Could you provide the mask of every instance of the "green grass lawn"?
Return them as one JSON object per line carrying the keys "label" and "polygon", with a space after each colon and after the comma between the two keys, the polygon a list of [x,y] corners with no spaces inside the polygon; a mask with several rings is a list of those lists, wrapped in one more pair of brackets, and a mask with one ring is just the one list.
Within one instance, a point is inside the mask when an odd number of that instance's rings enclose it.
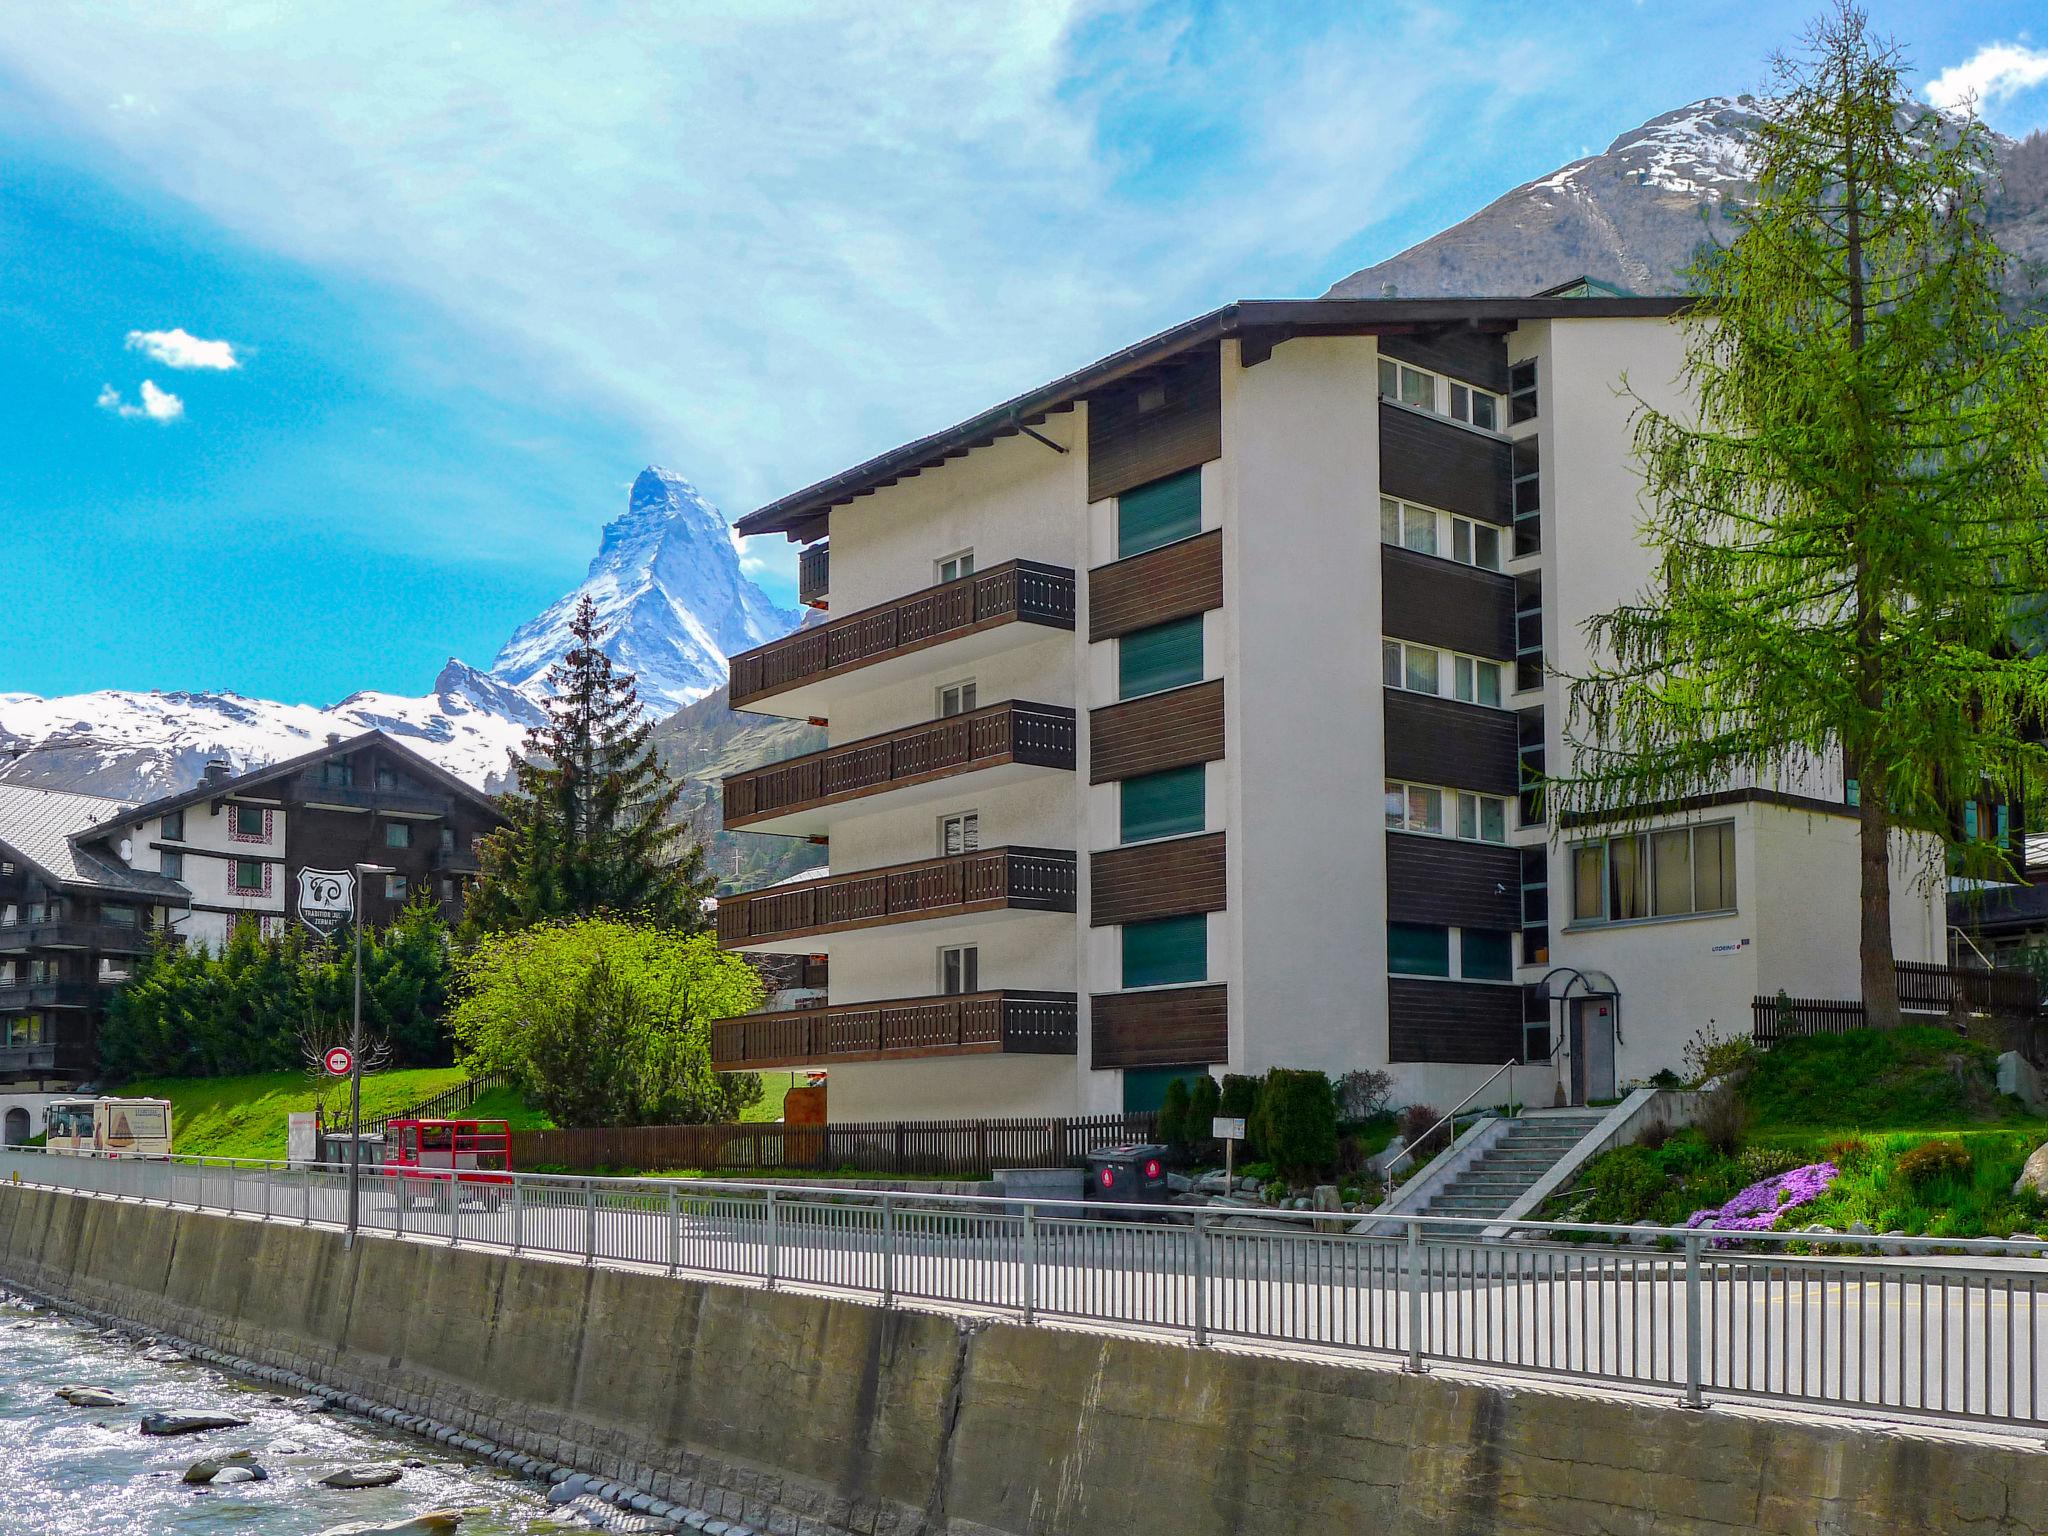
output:
{"label": "green grass lawn", "polygon": [[[113,1091],[120,1096],[165,1098],[172,1102],[173,1150],[181,1154],[283,1159],[287,1152],[287,1113],[313,1110],[316,1097],[304,1073],[273,1073],[231,1077],[146,1079],[126,1084]],[[401,1070],[372,1074],[363,1079],[363,1112],[366,1118],[391,1114],[465,1081],[469,1074],[458,1068]],[[347,1116],[348,1088],[344,1081],[328,1091],[327,1109],[330,1119]]]}

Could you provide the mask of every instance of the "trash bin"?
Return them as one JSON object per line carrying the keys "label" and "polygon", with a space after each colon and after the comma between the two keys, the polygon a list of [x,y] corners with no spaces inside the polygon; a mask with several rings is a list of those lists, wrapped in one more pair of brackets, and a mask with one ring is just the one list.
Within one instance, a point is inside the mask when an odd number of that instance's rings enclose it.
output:
{"label": "trash bin", "polygon": [[1087,1198],[1100,1202],[1134,1205],[1165,1205],[1169,1194],[1165,1165],[1168,1148],[1157,1144],[1129,1144],[1096,1149],[1088,1154]]}

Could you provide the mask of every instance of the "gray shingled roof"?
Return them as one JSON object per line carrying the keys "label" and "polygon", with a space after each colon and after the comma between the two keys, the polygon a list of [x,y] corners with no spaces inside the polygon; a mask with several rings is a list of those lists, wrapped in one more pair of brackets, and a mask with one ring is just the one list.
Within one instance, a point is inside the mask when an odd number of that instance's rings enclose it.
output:
{"label": "gray shingled roof", "polygon": [[181,905],[190,901],[190,893],[182,884],[157,874],[128,869],[116,860],[80,848],[73,839],[113,829],[134,809],[133,803],[94,795],[50,790],[0,783],[0,843],[58,884],[108,889],[169,900]]}

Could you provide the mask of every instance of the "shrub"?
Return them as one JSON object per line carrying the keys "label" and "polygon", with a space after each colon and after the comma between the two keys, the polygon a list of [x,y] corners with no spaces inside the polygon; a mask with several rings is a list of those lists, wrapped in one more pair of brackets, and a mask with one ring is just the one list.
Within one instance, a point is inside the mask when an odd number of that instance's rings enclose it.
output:
{"label": "shrub", "polygon": [[1385,1113],[1389,1107],[1393,1081],[1389,1073],[1377,1070],[1355,1070],[1344,1074],[1336,1080],[1336,1093],[1340,1117],[1344,1122],[1354,1124],[1373,1119]]}
{"label": "shrub", "polygon": [[1245,1155],[1265,1156],[1264,1149],[1257,1144],[1257,1108],[1261,1078],[1242,1074],[1226,1074],[1221,1081],[1219,1095],[1221,1116],[1242,1119],[1247,1122],[1247,1140],[1243,1150]]}
{"label": "shrub", "polygon": [[1950,1138],[1922,1143],[1899,1155],[1893,1165],[1892,1175],[1910,1188],[1918,1190],[1941,1179],[1968,1179],[1972,1170],[1972,1155],[1962,1142]]}
{"label": "shrub", "polygon": [[1190,1096],[1186,1080],[1174,1077],[1167,1085],[1157,1120],[1156,1130],[1159,1141],[1177,1149],[1185,1147],[1189,1139],[1189,1114]]}
{"label": "shrub", "polygon": [[1871,1150],[1868,1144],[1858,1137],[1850,1136],[1831,1139],[1822,1149],[1822,1160],[1834,1163],[1843,1171],[1857,1171],[1867,1166],[1871,1158]]}
{"label": "shrub", "polygon": [[[1398,1122],[1399,1133],[1404,1139],[1408,1151],[1417,1162],[1423,1161],[1448,1145],[1452,1126],[1443,1126],[1432,1135],[1428,1134],[1442,1117],[1441,1113],[1426,1105],[1419,1104],[1409,1106],[1401,1112]],[[1428,1135],[1428,1146],[1423,1145],[1420,1140]]]}
{"label": "shrub", "polygon": [[[1756,1053],[1753,1041],[1747,1036],[1720,1036],[1709,1024],[1698,1030],[1684,1048],[1683,1058],[1690,1082],[1694,1085],[1743,1072],[1755,1062]],[[1781,993],[1781,1006],[1785,996]]]}
{"label": "shrub", "polygon": [[1267,1075],[1257,1101],[1258,1141],[1263,1151],[1286,1177],[1307,1177],[1333,1166],[1337,1156],[1337,1104],[1329,1077],[1320,1071],[1274,1068]]}
{"label": "shrub", "polygon": [[1204,1072],[1194,1080],[1190,1090],[1187,1117],[1187,1137],[1189,1144],[1206,1152],[1212,1149],[1215,1143],[1211,1133],[1213,1121],[1220,1115],[1220,1090],[1215,1078]]}
{"label": "shrub", "polygon": [[1685,1087],[1684,1081],[1675,1070],[1668,1067],[1657,1070],[1649,1080],[1651,1086],[1668,1091]]}
{"label": "shrub", "polygon": [[1672,1128],[1660,1118],[1647,1123],[1635,1139],[1635,1145],[1652,1150],[1661,1149],[1672,1137]]}
{"label": "shrub", "polygon": [[1742,1085],[1759,1126],[1852,1125],[1863,1130],[1951,1125],[1977,1118],[1998,1118],[2009,1110],[1995,1089],[1995,1053],[1939,1026],[1914,1024],[1887,1031],[1865,1029],[1784,1040],[1760,1057]]}
{"label": "shrub", "polygon": [[1734,1155],[1751,1119],[1748,1103],[1735,1083],[1724,1081],[1702,1095],[1696,1124],[1706,1144],[1725,1155]]}

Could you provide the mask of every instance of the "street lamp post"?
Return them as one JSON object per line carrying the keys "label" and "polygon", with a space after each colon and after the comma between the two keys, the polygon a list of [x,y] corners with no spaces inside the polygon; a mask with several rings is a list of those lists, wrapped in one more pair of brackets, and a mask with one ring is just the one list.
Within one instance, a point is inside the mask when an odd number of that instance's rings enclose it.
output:
{"label": "street lamp post", "polygon": [[360,1174],[363,1151],[360,1094],[363,1056],[362,1021],[362,961],[361,928],[364,882],[368,876],[395,872],[391,867],[359,862],[352,866],[355,875],[351,921],[354,958],[353,1016],[350,1043],[351,1152],[347,1198],[347,1215],[344,1246],[352,1249],[358,1232],[360,1199]]}

